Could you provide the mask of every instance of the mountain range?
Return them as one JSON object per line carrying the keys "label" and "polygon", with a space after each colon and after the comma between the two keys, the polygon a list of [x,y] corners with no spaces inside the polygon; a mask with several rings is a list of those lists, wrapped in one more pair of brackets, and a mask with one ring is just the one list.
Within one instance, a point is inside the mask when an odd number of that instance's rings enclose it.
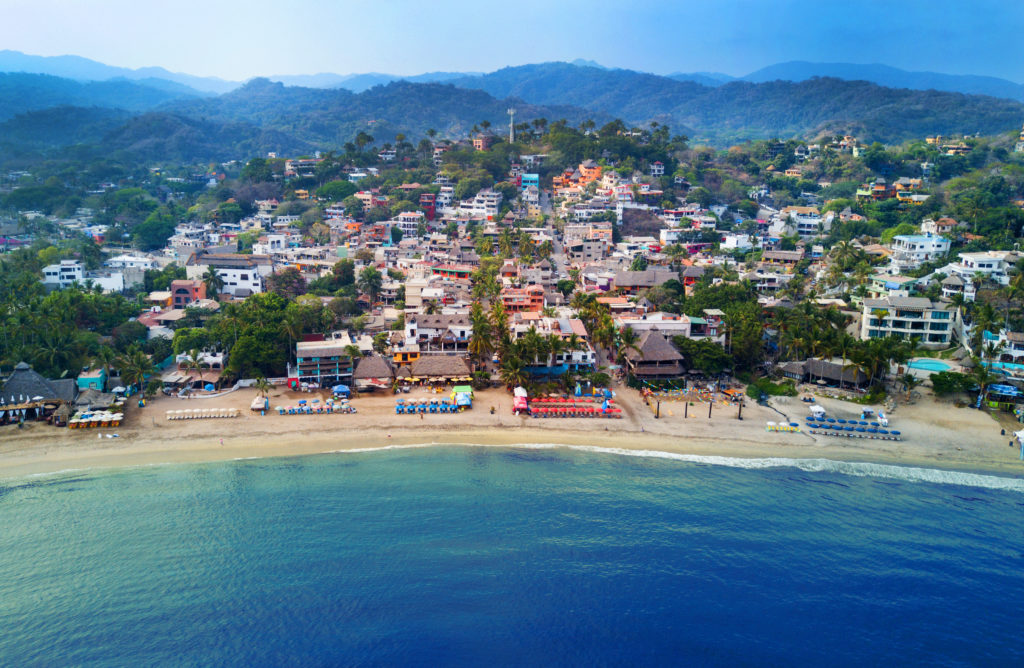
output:
{"label": "mountain range", "polygon": [[[287,78],[289,84],[259,78],[220,94],[191,87],[182,74],[174,80],[144,76],[142,70],[118,71],[116,77],[101,81],[22,73],[0,74],[0,157],[25,158],[76,144],[93,145],[99,153],[120,152],[143,159],[197,161],[245,157],[268,150],[287,154],[339,148],[361,130],[373,135],[378,143],[392,141],[399,132],[415,141],[433,127],[443,136],[464,137],[475,124],[488,120],[498,132],[507,127],[507,108],[515,107],[519,123],[542,117],[574,123],[589,119],[601,124],[618,117],[634,127],[660,121],[697,142],[723,146],[747,139],[775,137],[814,137],[821,133],[852,132],[863,140],[894,143],[931,134],[1000,133],[1019,128],[1024,118],[1024,103],[1001,97],[882,86],[868,81],[823,77],[784,80],[812,71],[795,63],[751,74],[762,81],[730,80],[718,73],[678,74],[668,77],[582,62],[555,62],[504,68],[487,74],[435,73],[395,81],[383,74],[348,76],[324,74]],[[81,76],[99,76],[106,66],[74,57],[41,60],[50,69],[69,62]],[[0,52],[0,70],[8,57],[15,52]]]}
{"label": "mountain range", "polygon": [[[1024,84],[996,77],[973,75],[956,75],[923,71],[909,71],[881,64],[821,63],[790,61],[768,66],[741,77],[717,72],[676,72],[664,76],[670,79],[693,82],[712,87],[735,81],[759,83],[778,80],[798,82],[817,77],[828,77],[851,81],[866,81],[888,87],[978,94],[1024,101]],[[100,81],[119,79],[142,82],[154,88],[174,84],[187,87],[196,95],[222,94],[239,87],[243,82],[171,72],[159,66],[133,69],[107,65],[90,59],[72,55],[48,57],[31,55],[11,50],[0,50],[0,72],[16,72],[45,74],[82,81]],[[370,72],[345,74],[325,73],[306,75],[274,75],[266,78],[292,86],[320,88],[345,88],[354,92],[361,92],[374,86],[402,80],[418,83],[436,83],[480,75],[480,72],[431,72],[412,76]],[[591,60],[577,59],[568,64],[598,69],[614,70]]]}

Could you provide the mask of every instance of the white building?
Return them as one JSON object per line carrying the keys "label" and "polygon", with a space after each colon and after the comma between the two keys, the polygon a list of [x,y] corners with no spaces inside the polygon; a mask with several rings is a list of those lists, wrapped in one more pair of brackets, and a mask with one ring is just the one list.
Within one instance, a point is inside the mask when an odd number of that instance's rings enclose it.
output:
{"label": "white building", "polygon": [[656,312],[639,315],[617,316],[615,320],[618,328],[629,327],[639,334],[655,329],[668,339],[676,336],[680,336],[691,339],[709,339],[718,343],[723,343],[725,338],[721,325],[722,311],[710,309],[705,311],[706,317],[702,317]]}
{"label": "white building", "polygon": [[389,223],[393,227],[397,227],[402,230],[403,238],[414,238],[419,236],[419,231],[420,225],[426,222],[425,214],[420,211],[401,212]]}
{"label": "white building", "polygon": [[754,247],[749,234],[742,234],[724,233],[720,245],[721,250],[734,251],[743,251],[750,250]]}
{"label": "white building", "polygon": [[923,263],[939,259],[946,255],[949,251],[951,243],[948,239],[931,233],[920,235],[897,235],[893,239],[890,271],[894,274],[900,274],[920,267]]}
{"label": "white building", "polygon": [[155,260],[149,257],[124,254],[108,259],[105,263],[106,266],[113,269],[132,269],[145,270],[156,269],[158,266]]}
{"label": "white building", "polygon": [[948,347],[952,341],[954,312],[947,303],[933,302],[929,298],[890,295],[880,299],[864,299],[861,323],[861,339],[895,337],[908,340],[916,337],[922,346],[933,348]]}
{"label": "white building", "polygon": [[84,268],[80,262],[75,260],[62,260],[59,264],[49,265],[43,268],[43,284],[49,288],[58,289],[64,289],[76,283],[83,286],[90,284],[97,286],[103,291],[108,293],[124,291],[125,287],[124,275],[119,272],[85,272]]}
{"label": "white building", "polygon": [[201,280],[209,267],[213,267],[224,281],[224,292],[236,297],[243,297],[264,291],[264,279],[273,272],[273,265],[270,257],[264,255],[218,254],[201,253],[191,255],[186,264],[186,277],[191,280]]}
{"label": "white building", "polygon": [[80,284],[84,282],[84,268],[81,263],[75,260],[61,260],[59,264],[49,265],[43,268],[43,284],[49,287],[66,288],[76,282]]}
{"label": "white building", "polygon": [[796,232],[802,237],[814,237],[818,236],[823,232],[828,232],[830,227],[821,216],[817,207],[790,206],[784,208],[781,213],[786,217],[794,224]]}
{"label": "white building", "polygon": [[1009,285],[1009,271],[1023,255],[1013,251],[984,251],[982,252],[968,252],[959,254],[959,262],[948,265],[941,271],[958,275],[966,282],[972,281],[977,274],[984,276],[986,280],[1002,285]]}
{"label": "white building", "polygon": [[473,199],[460,202],[458,214],[467,214],[475,218],[485,218],[492,219],[497,216],[502,199],[502,194],[497,191],[487,189],[479,192]]}

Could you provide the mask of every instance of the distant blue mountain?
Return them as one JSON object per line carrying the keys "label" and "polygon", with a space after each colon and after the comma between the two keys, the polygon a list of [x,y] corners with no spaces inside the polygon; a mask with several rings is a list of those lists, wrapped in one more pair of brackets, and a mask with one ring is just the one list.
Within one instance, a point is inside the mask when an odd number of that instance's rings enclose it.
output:
{"label": "distant blue mountain", "polygon": [[0,122],[27,112],[61,106],[78,107],[99,107],[136,112],[146,111],[172,101],[201,98],[199,94],[190,88],[186,92],[167,90],[167,86],[156,87],[145,85],[140,82],[117,79],[106,81],[81,81],[40,74],[12,73],[0,73]]}
{"label": "distant blue mountain", "polygon": [[379,85],[384,85],[397,81],[406,81],[414,83],[442,83],[461,78],[479,74],[474,72],[431,72],[422,74],[406,76],[380,73],[368,73],[341,75],[332,73],[323,73],[312,75],[281,75],[266,77],[272,81],[279,82],[289,86],[298,86],[312,88],[341,88],[358,93],[363,92]]}
{"label": "distant blue mountain", "polygon": [[706,86],[715,87],[736,80],[736,78],[726,74],[714,72],[699,72],[689,73],[677,72],[665,76],[671,79],[678,81],[686,81],[698,83]]}
{"label": "distant blue mountain", "polygon": [[892,88],[903,88],[915,90],[933,90],[983,95],[1024,101],[1024,85],[996,77],[972,75],[955,75],[931,72],[914,72],[880,64],[814,63],[803,61],[793,61],[769,66],[742,77],[741,80],[758,83],[780,80],[798,82],[815,77],[830,77],[850,81],[861,80]]}
{"label": "distant blue mountain", "polygon": [[202,77],[171,72],[161,67],[150,67],[135,69],[111,66],[86,58],[70,55],[48,57],[31,55],[11,50],[0,50],[0,72],[44,74],[80,81],[104,81],[114,79],[121,79],[144,83],[150,87],[160,87],[151,80],[157,79],[168,82],[172,82],[191,89],[191,94],[221,94],[238,87],[240,83],[228,81],[213,77]]}

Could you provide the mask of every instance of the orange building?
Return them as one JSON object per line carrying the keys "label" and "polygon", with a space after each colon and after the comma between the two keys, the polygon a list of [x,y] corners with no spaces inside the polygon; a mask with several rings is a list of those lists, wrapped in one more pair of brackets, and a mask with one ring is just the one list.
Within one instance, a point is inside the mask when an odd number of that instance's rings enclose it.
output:
{"label": "orange building", "polygon": [[534,312],[539,312],[543,310],[544,306],[544,290],[542,286],[534,285],[523,288],[506,288],[502,290],[501,295],[502,302],[507,313]]}

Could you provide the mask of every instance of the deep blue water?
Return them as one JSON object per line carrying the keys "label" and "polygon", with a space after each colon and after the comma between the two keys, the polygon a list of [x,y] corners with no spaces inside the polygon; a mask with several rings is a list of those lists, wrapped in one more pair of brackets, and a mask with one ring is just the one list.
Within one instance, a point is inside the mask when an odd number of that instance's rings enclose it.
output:
{"label": "deep blue water", "polygon": [[799,468],[744,468],[586,452],[453,447],[157,467],[0,482],[0,665],[27,665],[724,665],[1023,665],[1024,652],[1024,483],[983,477],[952,478],[975,486],[913,482],[923,474],[886,467],[837,473],[821,462]]}

